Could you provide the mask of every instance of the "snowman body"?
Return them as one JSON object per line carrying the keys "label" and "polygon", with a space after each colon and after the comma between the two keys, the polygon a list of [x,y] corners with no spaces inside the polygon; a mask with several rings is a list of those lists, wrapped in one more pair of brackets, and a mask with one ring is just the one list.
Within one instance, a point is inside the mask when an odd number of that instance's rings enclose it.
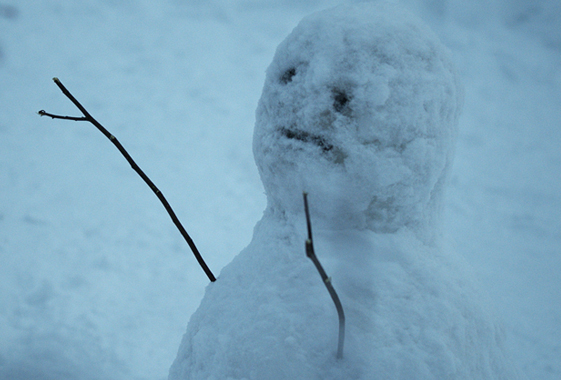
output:
{"label": "snowman body", "polygon": [[[458,120],[462,102],[462,90],[447,51],[432,32],[415,18],[396,5],[366,3],[330,9],[305,18],[278,48],[267,75],[257,113],[254,137],[254,156],[267,194],[268,204],[261,221],[256,225],[252,242],[221,273],[216,282],[209,285],[198,310],[192,316],[168,379],[308,379],[517,379],[517,375],[503,353],[501,333],[484,307],[461,258],[443,245],[439,225],[445,184],[451,167]],[[302,193],[308,191],[316,252],[333,281],[345,310],[347,328],[344,359],[336,359],[338,324],[336,310],[311,261],[304,254],[306,234]]]}

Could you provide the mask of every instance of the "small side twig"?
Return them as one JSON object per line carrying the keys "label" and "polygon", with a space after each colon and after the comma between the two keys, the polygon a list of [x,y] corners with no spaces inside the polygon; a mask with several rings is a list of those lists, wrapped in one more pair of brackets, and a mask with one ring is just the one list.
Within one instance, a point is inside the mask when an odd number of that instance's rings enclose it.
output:
{"label": "small side twig", "polygon": [[304,192],[303,194],[305,211],[308,234],[308,238],[305,243],[306,247],[306,254],[312,261],[316,267],[334,303],[337,310],[339,321],[339,332],[338,341],[337,358],[339,359],[343,358],[343,351],[345,332],[345,317],[342,305],[338,296],[331,282],[331,278],[328,277],[317,257],[313,245],[311,223],[307,198],[308,193]]}
{"label": "small side twig", "polygon": [[179,220],[168,202],[162,193],[141,169],[136,163],[125,149],[116,138],[95,119],[89,113],[56,77],[52,79],[66,97],[78,108],[83,115],[83,117],[62,116],[49,113],[43,110],[37,113],[41,116],[46,116],[55,119],[78,121],[86,121],[92,124],[112,142],[129,163],[134,171],[138,174],[156,195],[168,213],[173,222],[191,249],[198,262],[211,282],[217,281],[215,277],[206,264],[199,252],[193,241]]}

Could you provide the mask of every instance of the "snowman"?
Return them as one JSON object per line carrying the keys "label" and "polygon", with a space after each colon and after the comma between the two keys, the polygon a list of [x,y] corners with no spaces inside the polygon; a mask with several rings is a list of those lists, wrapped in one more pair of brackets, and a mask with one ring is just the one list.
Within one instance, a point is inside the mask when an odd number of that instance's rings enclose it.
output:
{"label": "snowman", "polygon": [[[445,185],[450,172],[463,93],[448,52],[424,24],[395,4],[365,3],[349,6],[342,6],[307,16],[279,46],[267,74],[257,111],[254,135],[254,155],[269,203],[254,231],[253,240],[207,288],[199,309],[192,316],[169,375],[170,380],[203,379],[291,380],[362,379],[518,379],[504,352],[503,336],[483,304],[464,262],[444,242],[439,229]],[[306,228],[302,192],[309,192],[310,212],[313,221],[315,250],[338,292],[346,314],[346,334],[344,358],[337,360],[338,315],[320,277],[305,253]]]}

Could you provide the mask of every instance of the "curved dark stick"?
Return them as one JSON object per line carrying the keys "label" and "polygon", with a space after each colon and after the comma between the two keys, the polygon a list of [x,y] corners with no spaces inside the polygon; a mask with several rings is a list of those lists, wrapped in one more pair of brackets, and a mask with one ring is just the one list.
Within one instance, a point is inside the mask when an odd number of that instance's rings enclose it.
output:
{"label": "curved dark stick", "polygon": [[144,181],[156,195],[168,213],[173,222],[191,249],[198,262],[211,282],[216,281],[216,278],[208,267],[191,238],[177,217],[175,213],[161,191],[155,185],[136,163],[115,136],[114,136],[95,119],[89,113],[64,86],[56,76],[53,80],[67,98],[69,98],[76,107],[80,110],[84,117],[75,117],[55,115],[48,113],[42,110],[37,113],[42,116],[46,116],[57,119],[80,121],[86,121],[91,123],[113,143],[128,162],[132,168]]}
{"label": "curved dark stick", "polygon": [[311,223],[307,198],[308,193],[304,192],[303,194],[305,211],[308,234],[308,238],[306,241],[306,254],[312,261],[316,267],[333,301],[337,310],[339,321],[339,334],[338,341],[337,358],[339,359],[343,358],[343,351],[345,332],[345,317],[343,308],[339,298],[330,280],[314,252]]}

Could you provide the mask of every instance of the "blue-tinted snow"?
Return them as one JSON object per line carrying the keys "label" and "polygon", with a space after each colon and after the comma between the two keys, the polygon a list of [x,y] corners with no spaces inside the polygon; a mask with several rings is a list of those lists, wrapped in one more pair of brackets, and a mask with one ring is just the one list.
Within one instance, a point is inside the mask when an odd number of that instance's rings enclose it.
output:
{"label": "blue-tinted snow", "polygon": [[[57,75],[97,118],[116,135],[166,195],[216,273],[250,242],[252,230],[266,203],[250,150],[255,111],[268,65],[276,47],[304,15],[334,5],[334,1],[171,1],[165,3],[118,1],[78,1],[66,4],[55,1],[2,2],[0,11],[0,377],[14,379],[165,379],[189,318],[199,304],[207,280],[157,201],[104,137],[88,125],[39,118],[34,112],[43,109],[68,115],[77,112],[50,80]],[[408,2],[450,48],[467,90],[447,207],[446,224],[458,247],[482,279],[502,319],[514,358],[530,378],[555,379],[560,377],[561,308],[560,304],[561,228],[557,211],[561,208],[559,171],[561,62],[558,2],[459,1]]]}

